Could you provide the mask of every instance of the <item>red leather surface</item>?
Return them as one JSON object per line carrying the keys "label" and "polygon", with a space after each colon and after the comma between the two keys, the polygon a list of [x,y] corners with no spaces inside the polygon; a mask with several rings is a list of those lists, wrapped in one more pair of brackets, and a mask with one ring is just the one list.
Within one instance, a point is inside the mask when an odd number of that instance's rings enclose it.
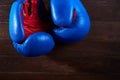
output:
{"label": "red leather surface", "polygon": [[31,12],[30,16],[28,13],[29,13],[28,9],[30,5],[30,2],[29,4],[28,0],[26,0],[26,2],[27,3],[23,4],[24,12],[23,11],[24,15],[24,24],[25,38],[26,38],[32,34],[38,32],[46,31],[50,28],[49,27],[46,23],[41,20],[38,14],[38,0],[31,0],[31,4],[32,4],[31,7]]}

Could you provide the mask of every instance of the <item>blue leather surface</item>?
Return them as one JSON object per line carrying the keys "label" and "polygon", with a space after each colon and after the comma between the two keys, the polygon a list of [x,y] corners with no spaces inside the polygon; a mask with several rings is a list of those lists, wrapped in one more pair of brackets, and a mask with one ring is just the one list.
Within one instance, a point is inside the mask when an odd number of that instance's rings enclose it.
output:
{"label": "blue leather surface", "polygon": [[[79,41],[85,37],[89,33],[90,27],[90,20],[87,12],[85,8],[80,0],[51,0],[51,9],[52,17],[53,21],[56,26],[56,28],[54,28],[53,33],[56,39],[62,42],[67,43],[71,43]],[[74,21],[72,20],[73,16],[74,10],[76,11],[76,19]],[[64,28],[59,28],[62,26]]]}
{"label": "blue leather surface", "polygon": [[[23,27],[24,28],[23,24],[24,18],[24,17],[25,16],[21,15],[21,11],[23,11],[23,9],[22,4],[25,3],[25,0],[18,0],[16,1],[15,1],[12,5],[10,13],[9,24],[9,28],[10,36],[13,42],[13,44],[15,48],[21,55],[31,57],[38,56],[49,53],[54,47],[55,43],[54,45],[54,41],[51,35],[45,32],[37,32],[31,35],[26,39],[24,40],[25,35]],[[43,6],[39,6],[39,8],[40,9],[42,9],[44,11],[43,9],[45,9],[44,6]],[[39,1],[39,4],[40,5],[40,4],[43,5],[43,2],[41,1]],[[43,15],[41,14],[40,14],[41,16]],[[44,13],[43,11],[42,13]]]}

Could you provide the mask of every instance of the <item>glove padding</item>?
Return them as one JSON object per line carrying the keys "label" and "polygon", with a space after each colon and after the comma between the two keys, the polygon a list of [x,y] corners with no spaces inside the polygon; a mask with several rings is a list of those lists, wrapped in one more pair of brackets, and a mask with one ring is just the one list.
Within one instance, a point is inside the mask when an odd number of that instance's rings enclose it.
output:
{"label": "glove padding", "polygon": [[54,23],[56,26],[53,30],[54,37],[58,40],[65,43],[72,43],[80,40],[84,38],[88,33],[90,29],[90,22],[88,14],[81,2],[80,0],[51,0],[50,5],[51,9],[52,19]]}
{"label": "glove padding", "polygon": [[12,5],[10,13],[9,24],[9,28],[10,36],[13,42],[13,44],[16,50],[21,54],[25,56],[31,57],[38,56],[45,54],[46,54],[52,50],[54,46],[54,41],[51,35],[47,33],[45,33],[49,30],[49,26],[45,24],[42,20],[44,17],[43,17],[45,12],[45,8],[43,4],[42,0],[16,0]]}

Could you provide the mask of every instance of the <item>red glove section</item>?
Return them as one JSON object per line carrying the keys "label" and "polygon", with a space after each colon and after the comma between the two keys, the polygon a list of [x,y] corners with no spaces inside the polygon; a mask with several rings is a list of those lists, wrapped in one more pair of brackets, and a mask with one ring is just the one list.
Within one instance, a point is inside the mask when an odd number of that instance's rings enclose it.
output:
{"label": "red glove section", "polygon": [[74,10],[73,15],[72,21],[74,22],[76,18],[77,14],[76,10]]}
{"label": "red glove section", "polygon": [[26,0],[26,2],[27,3],[23,4],[24,11],[23,12],[24,17],[24,21],[23,25],[24,23],[23,27],[24,25],[25,39],[32,34],[37,32],[48,31],[49,30],[49,26],[44,22],[40,19],[38,12],[38,0],[31,0],[31,2],[28,1],[30,0]]}

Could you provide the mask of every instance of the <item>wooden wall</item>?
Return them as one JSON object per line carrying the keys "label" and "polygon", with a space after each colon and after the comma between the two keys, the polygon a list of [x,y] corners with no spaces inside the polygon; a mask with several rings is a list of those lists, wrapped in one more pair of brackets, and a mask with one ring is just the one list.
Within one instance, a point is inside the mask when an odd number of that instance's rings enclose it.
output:
{"label": "wooden wall", "polygon": [[[9,79],[7,80],[13,79],[11,80],[26,79],[32,79],[37,80],[35,79],[44,80],[74,80],[72,79],[78,80],[120,80],[120,79],[118,79],[120,74],[120,0],[82,0],[88,11],[91,18],[91,30],[88,36],[83,40],[77,43],[69,45],[63,45],[57,44],[55,48],[52,52],[47,55],[35,58],[27,58],[20,55],[16,52],[12,45],[12,43],[9,36],[8,29],[8,20],[11,3],[15,0],[0,0],[0,80]],[[44,0],[46,4],[47,8],[49,6],[48,3],[49,0]]]}

